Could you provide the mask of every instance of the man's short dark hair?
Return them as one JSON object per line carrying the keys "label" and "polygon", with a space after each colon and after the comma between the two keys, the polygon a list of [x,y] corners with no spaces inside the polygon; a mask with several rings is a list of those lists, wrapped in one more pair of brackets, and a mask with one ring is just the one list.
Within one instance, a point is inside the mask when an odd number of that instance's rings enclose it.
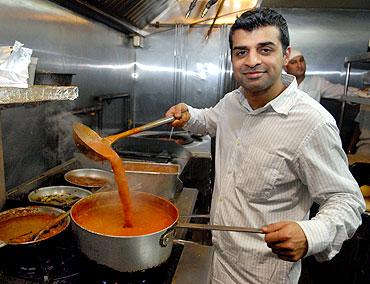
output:
{"label": "man's short dark hair", "polygon": [[232,37],[235,30],[241,29],[249,31],[252,31],[258,28],[268,26],[274,26],[278,28],[280,33],[280,39],[282,46],[284,52],[285,52],[290,43],[289,36],[288,26],[286,21],[284,17],[273,9],[265,8],[258,8],[243,13],[240,17],[237,18],[235,22],[232,26],[230,30],[229,37],[229,43],[231,51],[233,46]]}

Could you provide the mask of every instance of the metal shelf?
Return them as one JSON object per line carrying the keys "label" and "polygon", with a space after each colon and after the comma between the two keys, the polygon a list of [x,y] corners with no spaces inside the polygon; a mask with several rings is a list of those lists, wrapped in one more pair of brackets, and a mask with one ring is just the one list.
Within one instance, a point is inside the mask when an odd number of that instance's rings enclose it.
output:
{"label": "metal shelf", "polygon": [[370,98],[357,97],[353,96],[348,96],[344,98],[344,101],[354,103],[370,105]]}
{"label": "metal shelf", "polygon": [[38,102],[46,101],[65,100],[75,100],[78,96],[78,87],[74,86],[59,86],[39,85],[35,85],[28,88],[1,87],[0,88],[0,105],[22,104]]}
{"label": "metal shelf", "polygon": [[344,95],[341,108],[341,111],[339,123],[339,129],[343,128],[342,127],[344,114],[345,110],[345,106],[346,102],[349,102],[361,104],[370,104],[370,99],[368,98],[367,98],[348,96],[348,89],[351,72],[351,68],[370,70],[370,52],[366,52],[368,53],[359,54],[347,57],[345,57],[344,65],[346,66],[346,75],[344,91]]}
{"label": "metal shelf", "polygon": [[[35,85],[28,88],[0,87],[0,121],[1,119],[1,110],[3,109],[10,108],[29,103],[43,102],[47,101],[70,100],[75,100],[78,96],[78,88],[75,86],[57,86],[39,85]],[[1,121],[0,124],[0,211],[5,203],[5,198],[6,194],[5,185],[4,164],[3,153],[2,136]]]}
{"label": "metal shelf", "polygon": [[350,62],[351,68],[360,69],[365,69],[365,70],[370,68],[370,52],[368,52],[366,53],[360,54],[352,56],[346,57],[345,58],[344,64],[345,66],[349,64]]}

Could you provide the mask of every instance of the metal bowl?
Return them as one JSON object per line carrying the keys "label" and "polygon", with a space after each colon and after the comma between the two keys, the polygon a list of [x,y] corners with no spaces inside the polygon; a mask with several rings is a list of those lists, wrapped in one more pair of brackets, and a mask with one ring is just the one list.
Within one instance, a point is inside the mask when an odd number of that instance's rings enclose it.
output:
{"label": "metal bowl", "polygon": [[30,202],[42,204],[60,206],[64,207],[67,206],[71,206],[73,203],[82,198],[92,194],[90,191],[78,187],[70,186],[48,186],[50,187],[45,187],[37,189],[29,193],[28,198]]}
{"label": "metal bowl", "polygon": [[[44,214],[52,216],[56,218],[62,214],[67,212],[61,209],[48,206],[29,206],[27,207],[20,207],[8,210],[0,213],[0,227],[2,222],[8,222],[13,219],[18,219],[16,218],[22,217],[26,218],[32,215],[44,215]],[[54,227],[52,234],[46,234],[36,241],[18,242],[8,242],[8,245],[21,245],[19,246],[38,243],[45,240],[50,238],[62,232],[69,226],[70,222],[70,218],[69,216],[59,223],[58,226]]]}
{"label": "metal bowl", "polygon": [[98,169],[88,168],[83,169],[78,169],[72,170],[68,172],[64,175],[65,180],[72,184],[80,186],[88,187],[93,188],[98,188],[103,186],[107,184],[114,184],[114,174],[108,171]]}

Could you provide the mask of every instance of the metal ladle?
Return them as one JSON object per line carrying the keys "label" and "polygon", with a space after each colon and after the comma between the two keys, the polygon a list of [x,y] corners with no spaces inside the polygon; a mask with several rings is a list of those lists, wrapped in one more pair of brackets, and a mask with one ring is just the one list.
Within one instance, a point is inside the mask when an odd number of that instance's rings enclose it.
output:
{"label": "metal ladle", "polygon": [[73,134],[76,145],[79,150],[84,154],[90,158],[97,161],[106,159],[106,151],[103,151],[117,140],[152,128],[172,122],[176,119],[173,117],[166,117],[129,130],[121,133],[109,136],[103,138],[97,133],[93,130],[87,126],[81,123],[73,123]]}

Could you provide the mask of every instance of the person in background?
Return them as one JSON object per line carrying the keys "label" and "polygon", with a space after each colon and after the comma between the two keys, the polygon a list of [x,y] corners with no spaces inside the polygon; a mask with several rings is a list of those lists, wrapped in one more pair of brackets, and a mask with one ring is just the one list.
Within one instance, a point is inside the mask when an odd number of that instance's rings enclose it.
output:
{"label": "person in background", "polygon": [[[299,89],[294,75],[282,74],[283,66],[287,63],[290,54],[288,26],[282,15],[269,8],[260,8],[242,13],[230,29],[229,40],[234,75],[240,87],[224,96],[213,108],[196,109],[184,103],[180,103],[170,108],[166,113],[166,117],[173,116],[177,119],[171,124],[199,134],[209,134],[216,137],[215,162],[215,180],[210,217],[210,223],[222,225],[261,228],[261,234],[213,231],[212,238],[214,250],[211,279],[212,283],[297,283],[300,276],[302,258],[311,255],[322,261],[331,259],[338,253],[344,241],[352,236],[361,222],[361,215],[365,207],[364,200],[357,184],[349,171],[345,154],[342,149],[338,130],[334,119],[321,105]],[[313,201],[321,205],[319,212],[314,218],[309,220],[309,211]]]}
{"label": "person in background", "polygon": [[[287,64],[284,66],[284,70],[289,74],[295,76],[298,84],[298,88],[308,94],[313,98],[318,101],[322,98],[338,99],[339,100],[341,99],[344,93],[344,86],[340,84],[334,84],[329,81],[323,77],[315,75],[306,76],[306,64],[305,59],[303,55],[300,51],[296,49],[292,49]],[[357,95],[362,92],[362,91],[357,88],[352,87],[348,87],[348,95]]]}

